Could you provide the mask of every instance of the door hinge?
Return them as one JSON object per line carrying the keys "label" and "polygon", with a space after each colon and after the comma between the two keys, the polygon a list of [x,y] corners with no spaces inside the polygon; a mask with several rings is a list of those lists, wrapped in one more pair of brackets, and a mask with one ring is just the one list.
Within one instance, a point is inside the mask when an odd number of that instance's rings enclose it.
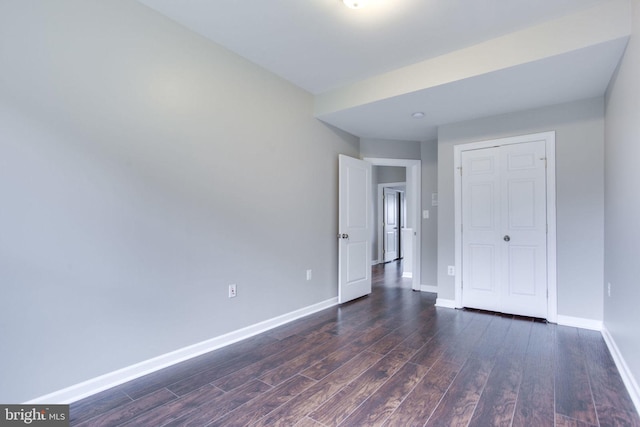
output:
{"label": "door hinge", "polygon": [[459,169],[460,176],[462,176],[462,166],[457,167],[458,171]]}
{"label": "door hinge", "polygon": [[545,164],[545,170],[547,167],[547,157],[541,157],[540,160],[544,160]]}

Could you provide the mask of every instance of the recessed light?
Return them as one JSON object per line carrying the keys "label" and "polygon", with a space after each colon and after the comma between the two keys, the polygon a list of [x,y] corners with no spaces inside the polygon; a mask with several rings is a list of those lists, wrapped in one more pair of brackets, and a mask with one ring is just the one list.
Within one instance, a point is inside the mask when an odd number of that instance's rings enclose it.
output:
{"label": "recessed light", "polygon": [[347,7],[351,8],[356,9],[364,7],[364,4],[365,0],[343,0],[343,2]]}
{"label": "recessed light", "polygon": [[415,119],[420,119],[425,117],[425,113],[423,112],[415,112],[411,114],[411,117]]}

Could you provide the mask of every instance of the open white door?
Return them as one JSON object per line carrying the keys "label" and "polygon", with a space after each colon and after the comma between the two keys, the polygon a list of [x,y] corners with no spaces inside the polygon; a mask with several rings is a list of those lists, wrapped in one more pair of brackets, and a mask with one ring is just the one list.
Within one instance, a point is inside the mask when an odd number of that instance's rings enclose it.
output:
{"label": "open white door", "polygon": [[338,235],[339,247],[339,286],[338,295],[339,303],[343,303],[371,293],[371,239],[372,223],[370,211],[371,198],[371,163],[343,155],[339,155],[339,231]]}

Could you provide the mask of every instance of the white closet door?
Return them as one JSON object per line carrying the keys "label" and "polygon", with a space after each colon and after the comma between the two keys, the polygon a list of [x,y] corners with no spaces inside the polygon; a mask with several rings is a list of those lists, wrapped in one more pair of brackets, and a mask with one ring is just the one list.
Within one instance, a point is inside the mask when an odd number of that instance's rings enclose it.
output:
{"label": "white closet door", "polygon": [[462,280],[463,306],[543,318],[547,318],[546,213],[546,196],[545,145],[543,140],[462,152]]}

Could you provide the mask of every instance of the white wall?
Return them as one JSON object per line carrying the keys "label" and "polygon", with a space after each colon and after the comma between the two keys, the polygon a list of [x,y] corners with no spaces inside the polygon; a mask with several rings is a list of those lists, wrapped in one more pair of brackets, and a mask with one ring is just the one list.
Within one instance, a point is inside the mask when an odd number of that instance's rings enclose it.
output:
{"label": "white wall", "polygon": [[[314,120],[312,96],[131,0],[88,1],[84,0],[11,0],[0,3],[0,241],[0,284],[2,291],[0,317],[0,402],[19,403],[144,360],[337,296],[337,153],[359,156],[358,139]],[[227,299],[227,284],[237,283],[238,298]],[[305,269],[313,269],[313,281],[305,281]]]}
{"label": "white wall", "polygon": [[[640,168],[637,163],[640,158],[640,1],[633,0],[633,32],[617,73],[613,78],[607,93],[605,116],[606,139],[605,150],[605,283],[611,283],[611,297],[604,295],[604,325],[615,341],[619,350],[636,382],[640,384],[640,311],[637,306],[640,299],[640,192],[638,188],[640,181]],[[640,391],[636,390],[636,400]]]}
{"label": "white wall", "polygon": [[602,97],[592,99],[443,126],[439,129],[438,152],[438,191],[439,195],[438,238],[438,298],[453,300],[455,295],[454,278],[447,275],[447,265],[454,265],[454,232],[453,147],[461,143],[556,130],[557,236],[557,266],[558,314],[573,317],[598,321],[602,320],[603,297],[602,292],[603,272],[604,175],[604,102]]}

